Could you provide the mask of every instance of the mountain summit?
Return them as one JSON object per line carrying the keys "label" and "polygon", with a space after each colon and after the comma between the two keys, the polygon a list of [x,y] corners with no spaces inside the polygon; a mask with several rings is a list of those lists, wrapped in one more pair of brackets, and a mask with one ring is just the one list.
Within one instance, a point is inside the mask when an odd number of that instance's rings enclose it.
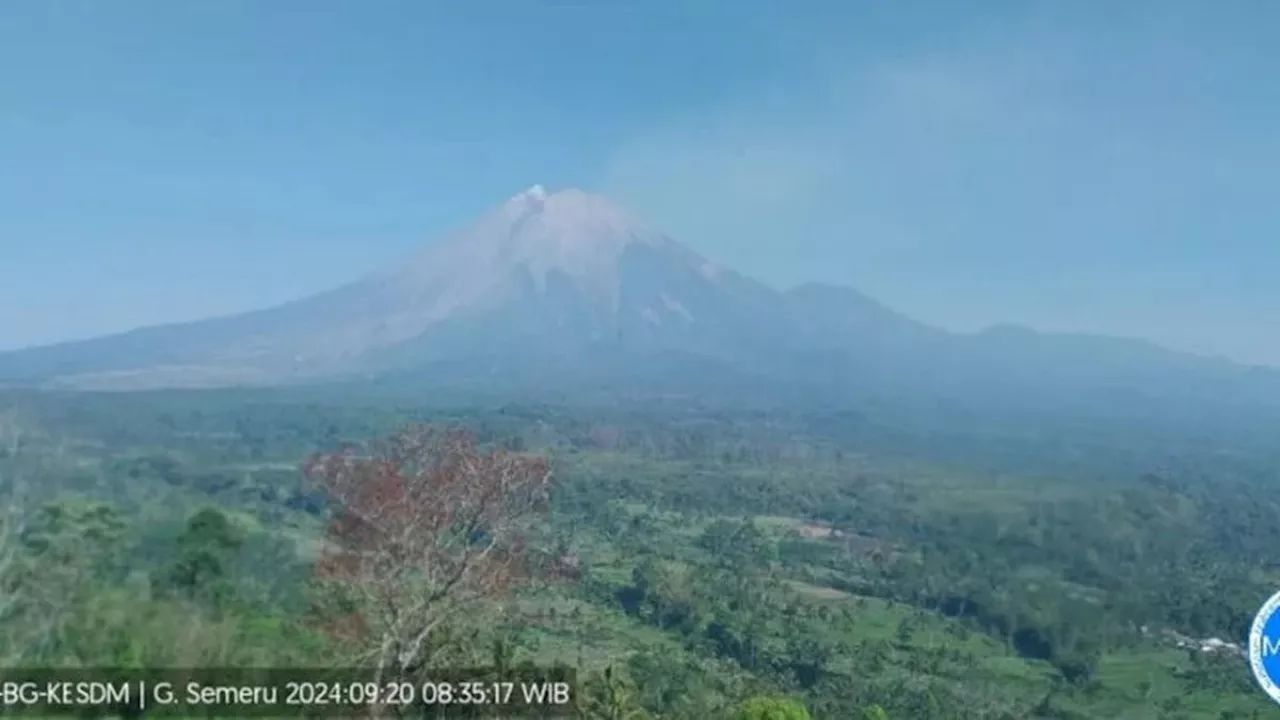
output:
{"label": "mountain summit", "polygon": [[711,263],[601,196],[571,189],[549,194],[537,184],[511,198],[469,226],[453,232],[422,251],[342,287],[275,308],[235,316],[139,330],[118,335],[0,355],[0,381],[53,383],[81,387],[149,387],[263,384],[408,370],[434,363],[471,364],[498,372],[492,361],[519,355],[589,365],[606,355],[640,357],[653,350],[710,351],[723,357],[737,348],[715,347],[731,335],[755,332],[747,326],[769,314],[763,306],[777,305],[778,294],[762,285],[715,269]]}
{"label": "mountain summit", "polygon": [[571,388],[585,386],[740,398],[770,388],[774,397],[834,400],[862,397],[968,398],[980,403],[1077,403],[1086,398],[1124,396],[1127,407],[1136,407],[1134,397],[1280,403],[1280,374],[1162,350],[1144,343],[1086,336],[1049,335],[1023,330],[954,335],[912,320],[849,288],[811,284],[783,292],[719,267],[605,198],[571,188],[550,194],[536,184],[427,248],[341,287],[267,310],[0,354],[0,384],[113,389],[263,385],[359,378],[393,378],[436,387]]}
{"label": "mountain summit", "polygon": [[455,234],[405,262],[390,267],[378,275],[386,282],[402,288],[431,288],[431,307],[418,308],[437,320],[453,312],[484,301],[518,275],[530,280],[542,291],[553,274],[560,274],[596,294],[596,300],[607,302],[616,307],[621,259],[629,246],[638,245],[671,252],[684,252],[675,243],[602,197],[571,188],[548,196],[539,184],[515,196],[471,226]]}

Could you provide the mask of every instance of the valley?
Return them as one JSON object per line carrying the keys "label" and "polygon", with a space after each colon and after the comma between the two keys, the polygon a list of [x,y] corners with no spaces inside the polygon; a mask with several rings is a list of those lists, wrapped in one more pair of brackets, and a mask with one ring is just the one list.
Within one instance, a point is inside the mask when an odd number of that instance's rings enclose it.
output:
{"label": "valley", "polygon": [[[51,657],[7,634],[5,652],[91,664],[162,664],[171,657],[175,612],[198,612],[191,639],[202,664],[312,664],[330,652],[325,632],[307,622],[308,587],[326,518],[325,501],[307,490],[297,465],[308,454],[423,421],[471,427],[482,441],[549,458],[555,479],[550,512],[534,533],[539,554],[572,559],[572,573],[544,575],[522,589],[457,653],[483,664],[496,649],[514,661],[578,668],[589,688],[654,718],[720,717],[752,695],[802,697],[815,717],[849,717],[877,705],[894,718],[1252,718],[1271,713],[1239,655],[1179,647],[1170,634],[1238,641],[1261,598],[1279,578],[1263,574],[1280,507],[1258,494],[1273,480],[1259,464],[1209,485],[1186,474],[1195,458],[1169,464],[1163,475],[1121,475],[1102,464],[1071,475],[1028,477],[988,469],[998,459],[977,442],[967,461],[907,457],[877,444],[864,426],[802,434],[803,415],[783,421],[744,413],[544,406],[454,407],[302,404],[216,392],[8,397],[3,486],[21,492],[29,508],[62,507],[60,533],[92,532],[110,516],[111,546],[83,545],[78,552],[115,552],[123,574],[92,573],[67,628],[90,627]],[[227,518],[236,535],[215,576],[204,577],[186,600],[157,593],[157,577],[191,545],[186,520],[209,506]],[[215,640],[227,632],[240,639],[231,647]]]}

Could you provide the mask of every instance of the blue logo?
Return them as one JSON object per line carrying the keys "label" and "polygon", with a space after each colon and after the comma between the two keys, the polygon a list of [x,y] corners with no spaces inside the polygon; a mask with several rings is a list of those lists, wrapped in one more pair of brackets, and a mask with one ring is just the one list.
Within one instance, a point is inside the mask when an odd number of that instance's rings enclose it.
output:
{"label": "blue logo", "polygon": [[1276,702],[1280,704],[1280,592],[1276,592],[1262,607],[1255,617],[1250,634],[1248,651],[1249,659],[1255,678],[1264,691]]}

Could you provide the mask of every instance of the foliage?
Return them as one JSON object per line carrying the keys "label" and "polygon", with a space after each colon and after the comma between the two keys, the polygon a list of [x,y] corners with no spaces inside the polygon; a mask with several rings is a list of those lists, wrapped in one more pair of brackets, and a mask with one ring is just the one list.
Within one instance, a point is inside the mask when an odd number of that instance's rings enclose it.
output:
{"label": "foliage", "polygon": [[644,720],[648,715],[638,701],[634,684],[621,672],[609,665],[602,672],[590,674],[584,681],[579,698],[577,710],[579,717],[595,720]]}
{"label": "foliage", "polygon": [[443,637],[459,614],[505,596],[525,579],[525,535],[530,519],[545,507],[549,480],[549,468],[541,459],[500,449],[479,451],[471,434],[416,427],[380,443],[368,457],[350,450],[312,458],[304,472],[321,487],[335,512],[316,566],[321,587],[328,593],[325,619],[350,649],[350,663],[411,672],[430,664],[447,645]]}
{"label": "foliage", "polygon": [[810,720],[810,714],[803,704],[796,700],[788,698],[764,697],[747,699],[739,708],[735,720]]}
{"label": "foliage", "polygon": [[176,541],[181,555],[175,562],[154,576],[152,583],[153,593],[160,595],[175,593],[189,600],[206,603],[215,608],[221,608],[234,593],[233,578],[233,565],[244,543],[241,531],[220,511],[214,508],[206,508],[191,517],[184,532]]}
{"label": "foliage", "polygon": [[888,715],[880,705],[873,705],[864,709],[859,713],[858,720],[890,720]]}
{"label": "foliage", "polygon": [[[395,663],[576,664],[579,716],[724,720],[738,716],[750,699],[792,698],[816,718],[1244,718],[1271,711],[1236,653],[1199,650],[1208,637],[1239,644],[1258,605],[1280,580],[1273,549],[1280,543],[1279,457],[1258,427],[1207,437],[1160,435],[1152,425],[1069,428],[1050,418],[1026,418],[1020,427],[959,423],[943,407],[925,431],[903,418],[879,424],[865,412],[768,413],[659,402],[606,407],[521,406],[450,408],[330,400],[312,394],[229,392],[112,396],[1,395],[0,489],[26,481],[27,502],[0,516],[0,658],[7,665],[346,665],[361,657],[376,665],[385,640]],[[472,434],[393,429],[421,420]],[[379,619],[377,602],[416,611]],[[297,462],[319,452],[304,479]]]}

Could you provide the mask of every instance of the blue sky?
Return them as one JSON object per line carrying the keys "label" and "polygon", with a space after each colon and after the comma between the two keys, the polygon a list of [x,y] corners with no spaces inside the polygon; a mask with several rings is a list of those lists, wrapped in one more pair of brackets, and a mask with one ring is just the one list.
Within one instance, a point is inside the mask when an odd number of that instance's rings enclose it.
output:
{"label": "blue sky", "polygon": [[227,0],[200,3],[10,0],[0,12],[0,349],[262,307],[338,284],[425,244],[529,185],[576,186],[609,194],[709,257],[780,287],[815,280],[853,285],[919,318],[959,330],[1000,322],[1149,338],[1173,347],[1280,366],[1280,44],[1280,2],[1086,2],[618,2]]}

